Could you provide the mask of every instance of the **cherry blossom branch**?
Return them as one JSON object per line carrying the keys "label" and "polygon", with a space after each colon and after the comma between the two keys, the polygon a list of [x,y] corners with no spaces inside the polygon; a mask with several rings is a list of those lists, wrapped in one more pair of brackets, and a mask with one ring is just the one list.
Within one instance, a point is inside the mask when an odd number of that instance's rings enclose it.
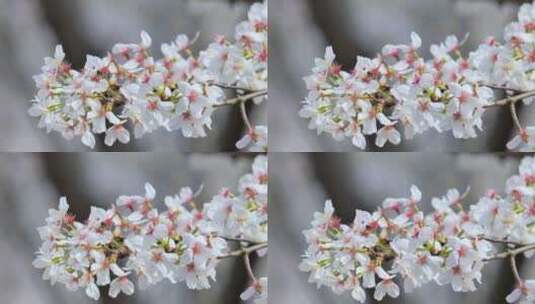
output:
{"label": "cherry blossom branch", "polygon": [[[141,43],[118,43],[104,58],[88,55],[84,68],[75,71],[65,60],[66,56],[61,45],[57,46],[53,57],[47,57],[41,73],[34,77],[38,91],[28,112],[32,116],[39,118],[38,128],[46,128],[47,132],[55,131],[61,133],[67,140],[79,136],[84,145],[94,149],[96,142],[95,134],[105,134],[104,143],[110,147],[118,141],[126,145],[131,139],[130,128],[137,139],[160,128],[170,131],[180,130],[183,136],[189,138],[205,138],[212,125],[213,107],[236,104],[268,93],[241,87],[241,83],[254,83],[257,88],[267,87],[268,31],[267,3],[254,3],[249,7],[248,19],[237,25],[232,40],[220,36],[204,50],[195,55],[189,47],[199,38],[199,32],[191,39],[184,35],[178,35],[174,41],[160,45],[164,57],[157,59],[151,55],[152,38],[146,31],[141,31]],[[267,127],[262,126],[266,136],[259,136],[248,145],[240,145],[241,149],[260,149],[267,145]],[[229,100],[225,90],[232,90],[236,93],[250,93]]]}
{"label": "cherry blossom branch", "polygon": [[[535,157],[525,157],[520,163],[519,174],[507,179],[505,193],[501,194],[494,190],[490,190],[469,208],[461,208],[461,202],[467,196],[454,189],[450,189],[445,196],[431,198],[432,212],[424,213],[419,205],[423,195],[416,186],[411,186],[409,198],[386,198],[373,213],[356,209],[353,221],[346,225],[336,216],[332,201],[326,201],[323,212],[315,212],[310,229],[303,231],[308,246],[298,269],[310,273],[310,282],[329,287],[338,294],[344,291],[350,291],[353,298],[363,304],[366,299],[365,288],[374,288],[373,297],[380,302],[386,295],[394,298],[399,296],[400,288],[397,281],[407,292],[431,282],[441,285],[449,285],[457,292],[474,291],[481,280],[483,268],[491,261],[508,259],[518,285],[506,298],[507,303],[533,303],[535,299],[535,280],[520,280],[515,258],[522,253],[528,257],[535,252],[534,233],[531,228],[535,220],[533,209],[535,178]],[[379,283],[375,282],[377,275],[380,279]]]}
{"label": "cherry blossom branch", "polygon": [[[441,43],[430,46],[432,58],[424,59],[419,52],[423,42],[417,33],[412,33],[408,44],[386,44],[375,58],[358,57],[353,69],[345,71],[335,62],[336,56],[332,47],[327,47],[323,58],[316,58],[312,74],[304,78],[308,94],[303,100],[299,115],[310,120],[310,127],[320,133],[330,133],[335,140],[348,138],[356,148],[366,149],[369,137],[375,138],[375,146],[382,147],[387,143],[399,145],[403,135],[408,139],[432,129],[440,133],[450,130],[455,138],[464,139],[475,138],[483,128],[482,119],[486,109],[501,106],[509,106],[516,128],[521,132],[507,143],[508,150],[531,151],[535,150],[535,127],[522,128],[514,105],[519,101],[529,104],[535,93],[531,70],[524,68],[532,63],[533,55],[529,51],[535,32],[535,17],[530,13],[534,4],[520,7],[517,20],[505,28],[503,43],[491,36],[467,56],[462,56],[460,49],[468,36],[461,40],[454,36],[449,36]],[[495,101],[494,90],[505,90],[507,98]],[[404,128],[403,134],[399,128]]]}
{"label": "cherry blossom branch", "polygon": [[[43,279],[65,284],[70,290],[83,289],[89,297],[97,300],[101,297],[99,286],[109,286],[108,295],[114,299],[121,292],[131,296],[136,288],[131,278],[136,276],[140,289],[167,279],[173,283],[184,282],[191,289],[210,289],[210,281],[215,280],[216,269],[221,259],[246,255],[267,248],[267,209],[267,158],[263,155],[258,155],[252,165],[252,172],[239,178],[238,193],[225,187],[199,210],[193,202],[199,192],[193,192],[191,188],[181,188],[178,194],[164,197],[166,210],[161,211],[155,208],[156,190],[147,182],[144,195],[120,196],[109,209],[92,207],[89,217],[81,223],[70,213],[66,198],[61,198],[58,209],[50,209],[45,225],[37,229],[43,243],[37,252],[33,264],[36,268],[44,269]],[[242,295],[243,300],[251,298],[258,300],[266,298],[267,279],[262,278],[260,286],[255,286],[252,295],[248,288]],[[239,241],[241,249],[233,251],[227,240]],[[86,263],[82,264],[69,256],[75,256]],[[266,240],[256,244],[247,239]]]}

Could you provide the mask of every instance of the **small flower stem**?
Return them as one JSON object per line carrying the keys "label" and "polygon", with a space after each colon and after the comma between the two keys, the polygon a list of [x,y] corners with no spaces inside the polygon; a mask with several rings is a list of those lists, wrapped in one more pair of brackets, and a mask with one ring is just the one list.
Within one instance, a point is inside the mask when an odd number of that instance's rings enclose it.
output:
{"label": "small flower stem", "polygon": [[252,282],[256,282],[257,281],[251,266],[250,258],[249,253],[244,253],[243,257],[244,259],[244,263],[249,277]]}
{"label": "small flower stem", "polygon": [[522,284],[522,280],[519,274],[519,272],[516,263],[516,257],[515,255],[511,255],[510,258],[510,263],[515,279],[519,286]]}
{"label": "small flower stem", "polygon": [[253,128],[247,114],[246,107],[245,105],[246,101],[242,101],[241,103],[240,101],[240,112],[243,120],[247,127],[250,132],[254,129]]}
{"label": "small flower stem", "polygon": [[520,123],[520,122],[516,109],[516,102],[511,102],[510,105],[510,109],[513,120],[518,131],[520,131],[523,129]]}

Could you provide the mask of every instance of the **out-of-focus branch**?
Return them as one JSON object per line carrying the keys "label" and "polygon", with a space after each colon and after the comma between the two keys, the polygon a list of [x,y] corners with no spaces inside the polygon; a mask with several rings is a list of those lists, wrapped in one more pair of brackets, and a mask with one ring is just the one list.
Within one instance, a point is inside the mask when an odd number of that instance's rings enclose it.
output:
{"label": "out-of-focus branch", "polygon": [[508,3],[521,4],[526,3],[530,3],[533,1],[529,0],[496,0],[497,3],[501,5],[501,4]]}
{"label": "out-of-focus branch", "polygon": [[243,3],[248,4],[252,4],[256,2],[262,2],[262,0],[228,0],[229,3],[234,4]]}

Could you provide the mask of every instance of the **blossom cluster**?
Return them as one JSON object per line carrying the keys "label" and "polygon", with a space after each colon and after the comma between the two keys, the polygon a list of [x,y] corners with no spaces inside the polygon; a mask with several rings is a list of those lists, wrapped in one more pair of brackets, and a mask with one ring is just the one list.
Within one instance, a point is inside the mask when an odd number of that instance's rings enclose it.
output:
{"label": "blossom cluster", "polygon": [[[411,186],[409,198],[387,198],[375,212],[357,210],[352,224],[345,225],[335,216],[332,201],[327,201],[323,212],[315,212],[311,229],[304,231],[308,246],[299,270],[310,272],[310,281],[320,286],[328,286],[337,294],[349,291],[355,300],[364,303],[366,297],[365,288],[375,288],[373,295],[376,300],[381,300],[387,295],[394,298],[399,296],[401,283],[407,293],[432,281],[440,285],[450,285],[455,292],[474,291],[482,280],[482,269],[491,260],[508,257],[514,259],[515,255],[522,253],[529,257],[535,252],[535,212],[535,158],[527,157],[522,160],[518,175],[508,178],[504,195],[490,189],[479,201],[468,208],[464,205],[465,195],[454,189],[448,191],[444,197],[432,198],[433,211],[425,215],[419,204],[423,196],[416,186]],[[517,288],[506,297],[507,303],[535,303],[535,280],[523,280],[517,275]],[[507,244],[508,252],[500,253],[498,244]]]}
{"label": "blossom cluster", "polygon": [[[104,58],[88,55],[85,65],[81,71],[74,70],[65,60],[65,54],[62,47],[58,44],[53,58],[46,58],[41,74],[34,77],[38,91],[29,110],[31,116],[39,117],[39,127],[47,130],[60,132],[66,139],[80,137],[83,144],[93,148],[96,142],[95,134],[105,134],[104,144],[111,146],[116,142],[129,143],[131,136],[128,127],[132,127],[134,137],[138,138],[161,128],[169,131],[180,130],[184,137],[195,138],[207,136],[207,130],[212,128],[212,113],[219,107],[233,104],[228,102],[226,90],[231,89],[231,93],[242,95],[253,92],[264,92],[267,88],[267,29],[267,4],[257,3],[250,7],[247,20],[237,25],[233,40],[220,36],[196,57],[189,48],[195,40],[181,34],[172,42],[161,45],[163,58],[157,60],[149,53],[153,41],[147,32],[141,32],[141,43],[117,44]],[[240,144],[240,148],[250,148],[255,151],[267,149],[267,128],[254,129],[248,125],[247,143]],[[244,100],[259,103],[265,100],[266,94],[255,94],[254,98]]]}
{"label": "blossom cluster", "polygon": [[[311,75],[304,78],[309,92],[302,105],[300,116],[310,120],[309,127],[320,133],[327,132],[337,140],[351,139],[354,146],[364,150],[367,145],[366,136],[375,134],[375,144],[381,148],[388,142],[397,146],[401,141],[400,129],[402,125],[405,138],[409,139],[430,129],[440,132],[452,131],[454,137],[465,139],[477,137],[479,131],[483,130],[482,116],[487,108],[517,103],[518,99],[496,101],[494,88],[509,94],[531,92],[518,98],[529,104],[535,88],[535,80],[533,72],[535,53],[533,46],[535,39],[535,5],[525,3],[520,10],[517,21],[507,26],[504,35],[505,43],[501,44],[491,36],[477,50],[464,57],[460,50],[467,37],[461,40],[454,36],[447,37],[445,41],[430,48],[432,59],[426,60],[417,52],[423,43],[416,33],[411,33],[411,43],[407,45],[386,45],[375,58],[357,57],[355,67],[347,72],[335,63],[335,55],[332,47],[327,47],[324,58],[317,58]],[[507,146],[511,149],[535,151],[535,127],[523,127],[517,124],[518,134]]]}
{"label": "blossom cluster", "polygon": [[[197,193],[188,188],[182,188],[177,195],[164,197],[166,211],[159,211],[155,206],[156,191],[149,183],[145,184],[145,195],[120,196],[109,209],[93,207],[87,220],[83,222],[76,221],[75,216],[68,213],[69,206],[65,197],[61,198],[58,209],[50,209],[45,225],[37,229],[43,242],[33,263],[36,268],[44,269],[43,278],[53,285],[58,282],[63,284],[70,290],[84,289],[87,295],[96,300],[100,297],[99,286],[109,285],[108,296],[115,298],[120,292],[131,296],[134,292],[134,277],[141,289],[165,280],[175,283],[184,281],[189,289],[207,289],[216,277],[216,267],[222,259],[233,256],[231,241],[236,240],[239,246],[238,252],[248,255],[253,252],[245,251],[250,244],[257,244],[255,252],[263,256],[267,251],[267,157],[258,155],[252,166],[253,172],[240,178],[237,194],[225,188],[208,203],[198,206],[196,202]],[[253,275],[251,287],[243,293],[243,300],[254,299],[255,303],[266,303],[267,293],[267,278],[256,279]]]}

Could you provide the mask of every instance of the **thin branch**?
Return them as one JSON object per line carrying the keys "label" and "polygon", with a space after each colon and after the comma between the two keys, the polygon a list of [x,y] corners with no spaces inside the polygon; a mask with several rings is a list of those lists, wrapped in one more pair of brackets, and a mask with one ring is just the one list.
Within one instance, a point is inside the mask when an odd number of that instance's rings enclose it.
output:
{"label": "thin branch", "polygon": [[218,259],[223,259],[233,257],[237,257],[254,252],[264,249],[268,247],[268,243],[262,243],[239,249],[238,250],[232,251],[225,255],[218,257]]}
{"label": "thin branch", "polygon": [[535,243],[513,249],[497,254],[496,255],[491,257],[484,260],[485,262],[494,260],[503,259],[504,259],[511,256],[515,256],[519,254],[526,253],[524,252],[535,250]]}
{"label": "thin branch", "polygon": [[522,243],[511,241],[499,239],[496,239],[484,236],[482,236],[478,238],[484,240],[494,243],[497,243],[502,244],[515,246],[519,247],[521,246],[525,246],[527,245]]}
{"label": "thin branch", "polygon": [[258,91],[253,89],[237,86],[232,85],[228,85],[221,83],[213,82],[209,82],[206,84],[219,87],[223,89],[233,90],[237,90],[250,93],[254,92]]}
{"label": "thin branch", "polygon": [[251,93],[245,95],[241,95],[234,98],[230,99],[227,100],[222,103],[213,105],[215,108],[232,105],[235,105],[242,102],[246,102],[255,98],[268,95],[267,94],[267,90],[258,90],[260,91],[255,91]]}
{"label": "thin branch", "polygon": [[535,90],[531,91],[525,92],[524,93],[505,98],[499,100],[490,105],[487,105],[483,107],[485,108],[489,108],[494,107],[503,106],[507,105],[511,103],[515,103],[522,100],[530,97],[535,96]]}
{"label": "thin branch", "polygon": [[220,238],[227,240],[227,241],[231,241],[243,243],[256,244],[263,244],[260,242],[255,241],[239,238],[237,238],[227,237],[224,236]]}
{"label": "thin branch", "polygon": [[505,86],[496,85],[492,84],[483,83],[479,83],[480,86],[486,87],[498,90],[509,91],[518,93],[522,93],[522,91],[520,90],[509,88]]}

